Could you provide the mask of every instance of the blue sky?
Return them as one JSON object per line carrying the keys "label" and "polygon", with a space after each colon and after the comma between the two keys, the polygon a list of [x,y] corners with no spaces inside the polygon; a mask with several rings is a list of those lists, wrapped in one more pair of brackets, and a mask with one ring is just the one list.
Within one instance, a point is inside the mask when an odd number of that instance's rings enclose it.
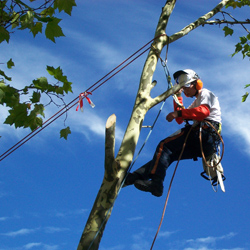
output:
{"label": "blue sky", "polygon": [[[76,249],[87,219],[102,181],[104,172],[104,137],[106,120],[113,112],[117,117],[116,140],[116,153],[119,148],[133,105],[146,55],[144,55],[93,93],[91,99],[97,106],[93,109],[84,101],[84,114],[72,108],[68,113],[66,126],[70,126],[72,132],[67,141],[59,138],[59,130],[64,127],[64,116],[52,124],[0,163],[0,250],[61,250]],[[222,110],[223,128],[223,135],[225,143],[225,153],[222,163],[227,179],[225,183],[226,193],[214,192],[209,183],[200,177],[202,170],[201,159],[197,162],[190,160],[180,162],[172,188],[164,220],[154,248],[158,250],[250,250],[249,229],[249,183],[250,133],[249,100],[241,104],[245,84],[249,84],[249,59],[243,60],[241,55],[230,58],[239,36],[243,35],[242,28],[235,26],[235,35],[226,38],[218,26],[205,26],[197,29],[169,46],[168,64],[171,74],[180,69],[192,68],[201,76],[205,87],[213,91],[219,98]],[[53,82],[46,72],[46,65],[57,67],[61,66],[64,72],[73,83],[73,93],[65,98],[68,103],[153,38],[164,0],[131,1],[95,0],[92,1],[78,1],[71,17],[64,16],[61,25],[66,37],[57,39],[55,44],[40,35],[35,39],[27,31],[13,33],[9,44],[1,44],[1,62],[7,62],[11,57],[15,63],[15,68],[11,70],[4,69],[13,79],[12,84],[18,88],[28,84],[37,77],[46,76]],[[174,169],[174,163],[168,171],[164,184],[165,188],[163,196],[159,199],[148,193],[143,193],[131,186],[121,190],[105,230],[99,250],[149,250],[159,224],[169,183]],[[193,1],[178,1],[167,27],[167,34],[173,34],[212,9],[219,1],[191,0]],[[166,122],[165,117],[172,109],[172,99],[169,98],[149,140],[132,170],[136,169],[151,158],[159,141],[180,128],[179,124]],[[30,131],[1,125],[0,132],[1,154],[27,135]],[[152,94],[156,95],[164,91],[167,85],[162,67],[159,63],[154,78],[159,82]],[[159,109],[159,104],[145,116],[145,125],[151,125]],[[247,19],[248,8],[234,14],[237,19]],[[144,128],[139,139],[137,151],[145,140],[148,130]],[[50,106],[45,110],[47,119],[56,112],[57,108]],[[8,112],[1,106],[0,124]],[[184,99],[186,106],[191,101]]]}

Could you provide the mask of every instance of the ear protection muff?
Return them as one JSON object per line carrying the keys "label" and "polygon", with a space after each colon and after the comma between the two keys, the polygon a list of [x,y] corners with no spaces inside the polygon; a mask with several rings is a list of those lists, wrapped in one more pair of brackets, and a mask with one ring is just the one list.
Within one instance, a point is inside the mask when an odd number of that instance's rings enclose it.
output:
{"label": "ear protection muff", "polygon": [[196,90],[201,90],[203,86],[203,82],[199,79],[196,81],[195,88],[196,86]]}

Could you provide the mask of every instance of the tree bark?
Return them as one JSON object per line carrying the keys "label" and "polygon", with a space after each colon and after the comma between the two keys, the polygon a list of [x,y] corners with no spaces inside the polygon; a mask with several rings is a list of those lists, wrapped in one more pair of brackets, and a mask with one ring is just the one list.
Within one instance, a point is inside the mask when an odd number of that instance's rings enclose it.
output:
{"label": "tree bark", "polygon": [[187,34],[194,29],[203,24],[207,20],[220,11],[220,9],[224,7],[229,0],[223,0],[211,11],[194,22],[190,24],[178,32],[169,37],[165,33],[169,18],[175,6],[176,0],[168,0],[163,8],[155,33],[155,39],[150,50],[143,69],[137,94],[131,117],[129,122],[116,158],[114,157],[115,135],[115,125],[116,119],[114,114],[108,120],[106,124],[105,155],[105,172],[103,181],[90,214],[78,246],[77,250],[97,250],[99,246],[106,224],[110,216],[115,200],[118,195],[123,180],[133,159],[135,150],[139,137],[141,128],[147,111],[179,90],[183,85],[177,85],[158,96],[153,99],[150,95],[151,91],[155,86],[157,82],[152,82],[153,75],[155,71],[158,60],[162,50],[167,44],[173,42]]}

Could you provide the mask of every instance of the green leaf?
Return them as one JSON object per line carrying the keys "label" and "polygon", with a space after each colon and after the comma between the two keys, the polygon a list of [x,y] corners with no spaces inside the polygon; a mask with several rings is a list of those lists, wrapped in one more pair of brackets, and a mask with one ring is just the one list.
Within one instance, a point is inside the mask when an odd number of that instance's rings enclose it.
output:
{"label": "green leaf", "polygon": [[31,112],[31,114],[35,114],[37,117],[37,115],[41,115],[41,116],[45,117],[44,110],[44,105],[42,104],[36,104],[35,103],[34,108]]}
{"label": "green leaf", "polygon": [[247,91],[242,97],[242,102],[245,102],[249,94]]}
{"label": "green leaf", "polygon": [[7,124],[11,125],[15,125],[15,128],[22,127],[23,127],[23,124],[25,124],[27,120],[27,105],[23,103],[24,104],[20,104],[14,107],[10,110],[9,111],[10,115],[7,117],[4,123]]}
{"label": "green leaf", "polygon": [[22,30],[27,28],[30,29],[35,25],[34,22],[34,11],[27,11],[26,14],[21,17],[20,20],[21,27],[18,29],[21,29]]}
{"label": "green leaf", "polygon": [[226,25],[223,29],[225,34],[225,37],[229,35],[232,36],[232,35],[234,32],[235,31],[227,26]]}
{"label": "green leaf", "polygon": [[231,1],[231,3],[226,6],[229,7],[229,6],[233,7],[234,10],[237,6],[237,3],[233,1]]}
{"label": "green leaf", "polygon": [[54,17],[53,16],[52,21],[49,21],[46,27],[45,32],[46,37],[52,41],[55,42],[55,37],[59,37],[64,36],[64,35],[61,28],[58,24],[58,23],[62,20]]}
{"label": "green leaf", "polygon": [[61,68],[60,67],[56,68],[55,68],[51,66],[47,66],[47,70],[49,74],[53,76],[53,77],[59,81],[63,82],[63,87],[61,88],[58,87],[56,90],[56,93],[64,94],[60,92],[62,89],[65,93],[72,92],[72,86],[71,88],[72,83],[67,80],[67,76],[63,75],[63,72]]}
{"label": "green leaf", "polygon": [[[52,17],[54,15],[55,11],[55,9],[51,7],[45,9],[40,13],[41,17],[45,18],[43,17],[48,17],[49,16],[49,19],[45,21],[47,22],[52,20],[50,17]],[[40,19],[39,21],[41,21]]]}
{"label": "green leaf", "polygon": [[0,43],[3,43],[1,42],[6,41],[8,43],[9,43],[10,35],[9,33],[4,27],[0,26]]}
{"label": "green leaf", "polygon": [[69,15],[71,15],[72,10],[73,6],[76,6],[75,0],[55,0],[54,6],[55,10],[56,8],[60,11],[59,12],[63,11]]}
{"label": "green leaf", "polygon": [[245,43],[243,50],[242,49],[243,58],[245,58],[245,56],[249,56],[250,52],[250,45],[246,44]]}
{"label": "green leaf", "polygon": [[14,62],[12,61],[12,57],[7,63],[7,68],[10,69],[14,66],[15,66]]}
{"label": "green leaf", "polygon": [[250,84],[247,84],[247,86],[246,84],[244,88],[246,88],[250,86]]}
{"label": "green leaf", "polygon": [[245,44],[247,42],[247,38],[243,36],[244,37],[240,37],[241,43],[241,44]]}
{"label": "green leaf", "polygon": [[63,87],[63,89],[66,93],[71,92],[72,92],[72,86],[71,88],[72,83],[67,81],[68,82],[64,82]]}
{"label": "green leaf", "polygon": [[47,90],[48,88],[48,81],[46,77],[41,77],[35,80],[33,80],[33,83],[36,88],[41,90],[43,92]]}
{"label": "green leaf", "polygon": [[51,75],[56,79],[62,82],[63,82],[67,81],[67,77],[63,75],[63,72],[61,68],[60,67],[56,68],[55,68],[52,66],[47,66],[47,70],[50,75]]}
{"label": "green leaf", "polygon": [[34,37],[40,32],[41,34],[42,32],[42,26],[43,26],[41,22],[37,22],[33,27],[31,27],[30,31],[31,31]]}
{"label": "green leaf", "polygon": [[5,1],[1,1],[0,4],[0,8],[3,9],[5,7],[7,0],[3,0]]}
{"label": "green leaf", "polygon": [[4,104],[8,107],[12,107],[11,108],[17,105],[18,105],[19,101],[19,96],[18,90],[8,85],[6,85],[3,81],[1,82],[0,83],[0,88],[4,93],[4,97],[2,94],[2,99],[0,100],[0,104]]}
{"label": "green leaf", "polygon": [[26,127],[30,127],[31,130],[33,130],[37,128],[38,127],[42,127],[43,121],[41,117],[38,117],[38,115],[45,117],[44,112],[44,106],[41,104],[36,104],[35,103],[34,108],[27,117],[23,126]]}
{"label": "green leaf", "polygon": [[60,138],[65,138],[63,139],[67,140],[68,135],[72,133],[71,132],[70,127],[68,127],[66,128],[61,130],[60,133]]}
{"label": "green leaf", "polygon": [[12,79],[12,78],[7,76],[4,72],[5,71],[0,70],[0,75],[2,75],[6,80],[11,81]]}
{"label": "green leaf", "polygon": [[2,99],[6,96],[5,95],[4,91],[0,88],[0,103],[2,103]]}
{"label": "green leaf", "polygon": [[33,103],[38,103],[40,100],[41,96],[40,92],[36,92],[34,91],[31,99],[29,100]]}
{"label": "green leaf", "polygon": [[233,56],[242,50],[242,47],[241,43],[237,43],[235,46],[235,52],[231,55]]}

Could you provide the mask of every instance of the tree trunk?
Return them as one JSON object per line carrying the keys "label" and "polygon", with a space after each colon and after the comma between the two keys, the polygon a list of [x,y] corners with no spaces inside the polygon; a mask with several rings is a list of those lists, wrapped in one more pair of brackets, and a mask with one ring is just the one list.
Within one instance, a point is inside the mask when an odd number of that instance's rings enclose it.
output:
{"label": "tree trunk", "polygon": [[142,125],[147,111],[176,92],[183,86],[178,84],[169,90],[154,98],[150,96],[151,91],[155,86],[157,82],[152,82],[153,75],[157,64],[158,58],[164,46],[182,37],[202,24],[217,13],[224,7],[229,0],[223,0],[211,11],[194,22],[190,24],[177,33],[169,37],[165,33],[166,27],[170,16],[175,6],[176,0],[168,0],[163,8],[155,33],[155,39],[150,50],[143,69],[141,77],[138,91],[132,113],[118,153],[116,158],[114,157],[115,135],[115,127],[116,119],[115,115],[110,116],[106,124],[105,155],[105,172],[103,181],[81,237],[77,250],[97,250],[99,246],[106,224],[110,216],[115,200],[118,195],[123,180],[127,172],[132,161]]}

